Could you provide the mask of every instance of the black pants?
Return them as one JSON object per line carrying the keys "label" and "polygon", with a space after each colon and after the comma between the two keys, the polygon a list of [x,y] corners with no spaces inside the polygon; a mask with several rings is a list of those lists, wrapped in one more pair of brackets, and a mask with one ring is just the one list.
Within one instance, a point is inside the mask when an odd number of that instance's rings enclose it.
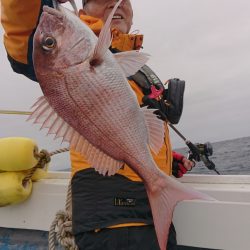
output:
{"label": "black pants", "polygon": [[[159,246],[154,228],[151,224],[147,226],[130,227],[126,227],[111,229],[103,229],[98,232],[86,232],[75,236],[76,242],[80,250],[159,250]],[[176,250],[177,248],[175,228],[171,225],[168,242],[168,250]]]}

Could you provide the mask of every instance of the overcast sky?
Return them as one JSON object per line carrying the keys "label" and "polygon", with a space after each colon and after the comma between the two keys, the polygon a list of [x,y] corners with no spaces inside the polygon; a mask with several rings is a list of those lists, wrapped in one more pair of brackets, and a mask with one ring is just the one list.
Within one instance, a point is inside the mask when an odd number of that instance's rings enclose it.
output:
{"label": "overcast sky", "polygon": [[[183,115],[177,127],[187,138],[194,142],[218,141],[241,137],[250,136],[250,12],[250,0],[159,0],[155,1],[143,0],[132,0],[134,8],[134,21],[133,30],[139,30],[144,36],[144,52],[151,54],[149,64],[164,82],[170,78],[177,77],[186,81],[186,85]],[[2,40],[3,30],[0,26],[0,55],[1,61],[0,70],[1,74],[0,81],[0,109],[17,110],[30,110],[30,107],[42,93],[38,84],[12,72],[7,59]],[[22,136],[34,138],[37,142],[39,147],[54,150],[64,146],[59,143],[54,143],[52,137],[45,137],[46,131],[42,132],[35,126],[25,121],[26,117],[14,115],[0,115],[0,137],[15,136]],[[171,133],[172,140],[174,147],[181,147],[185,145],[175,134]],[[58,155],[61,167],[65,168],[64,157],[62,160]],[[77,1],[79,7],[81,1]]]}

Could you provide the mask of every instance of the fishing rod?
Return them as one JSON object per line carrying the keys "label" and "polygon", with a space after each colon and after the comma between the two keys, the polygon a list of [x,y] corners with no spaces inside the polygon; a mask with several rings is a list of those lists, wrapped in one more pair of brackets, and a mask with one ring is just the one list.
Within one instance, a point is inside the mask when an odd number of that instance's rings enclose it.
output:
{"label": "fishing rod", "polygon": [[216,174],[220,175],[219,171],[217,170],[215,165],[209,158],[213,153],[212,145],[208,142],[204,144],[200,144],[200,143],[195,144],[193,143],[184,136],[168,119],[164,112],[163,112],[159,109],[159,105],[157,99],[155,98],[157,94],[158,101],[160,97],[163,91],[164,90],[157,90],[155,89],[155,85],[153,85],[152,87],[151,85],[152,93],[157,93],[156,95],[145,95],[142,100],[144,104],[149,105],[150,108],[154,108],[157,109],[156,113],[165,123],[171,127],[174,131],[185,143],[188,147],[189,148],[188,159],[194,162],[198,162],[202,161],[207,168],[216,172]]}

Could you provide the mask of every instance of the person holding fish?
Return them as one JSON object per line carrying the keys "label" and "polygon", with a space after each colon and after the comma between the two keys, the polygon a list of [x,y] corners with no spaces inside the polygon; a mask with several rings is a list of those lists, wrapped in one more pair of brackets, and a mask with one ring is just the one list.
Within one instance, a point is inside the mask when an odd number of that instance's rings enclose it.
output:
{"label": "person holding fish", "polygon": [[[178,153],[173,153],[177,161],[173,172],[172,166],[173,158],[167,125],[152,112],[143,105],[143,98],[145,91],[151,88],[152,76],[156,77],[152,70],[145,65],[149,55],[137,51],[142,47],[143,36],[138,34],[129,34],[133,18],[133,10],[130,0],[85,0],[77,17],[59,5],[56,11],[51,0],[26,0],[24,4],[16,0],[2,0],[1,21],[5,31],[4,41],[10,63],[14,71],[22,74],[39,83],[45,96],[40,98],[35,105],[37,107],[31,116],[51,133],[70,143],[71,149],[70,153],[72,165],[72,208],[73,232],[79,249],[93,250],[104,249],[145,249],[175,250],[177,246],[175,231],[171,223],[173,210],[177,202],[186,199],[211,199],[205,195],[185,187],[169,176],[174,173],[175,177],[180,177],[193,167],[193,163]],[[57,0],[62,4],[68,0]]]}

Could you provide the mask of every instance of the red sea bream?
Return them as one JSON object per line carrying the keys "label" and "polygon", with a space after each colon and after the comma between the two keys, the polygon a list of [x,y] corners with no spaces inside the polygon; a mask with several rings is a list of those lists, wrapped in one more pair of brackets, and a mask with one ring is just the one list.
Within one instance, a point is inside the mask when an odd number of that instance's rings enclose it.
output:
{"label": "red sea bream", "polygon": [[80,152],[92,165],[98,172],[104,175],[114,175],[124,163],[128,164],[144,181],[151,207],[158,240],[161,250],[165,250],[168,236],[168,232],[174,208],[179,201],[190,199],[210,199],[208,196],[186,187],[164,173],[158,168],[151,155],[150,148],[157,154],[163,143],[164,135],[164,123],[156,117],[152,110],[145,108],[140,108],[137,99],[126,78],[136,73],[147,61],[149,55],[135,51],[124,52],[113,55],[109,50],[111,38],[110,29],[110,23],[115,12],[122,0],[120,0],[113,9],[98,38],[77,16],[61,7],[60,10],[44,7],[34,38],[34,48],[33,57],[35,72],[44,95],[35,104],[35,109],[30,117],[36,123],[41,123],[43,128],[47,128],[50,134],[55,134],[56,138],[61,137],[70,144],[71,149]]}

